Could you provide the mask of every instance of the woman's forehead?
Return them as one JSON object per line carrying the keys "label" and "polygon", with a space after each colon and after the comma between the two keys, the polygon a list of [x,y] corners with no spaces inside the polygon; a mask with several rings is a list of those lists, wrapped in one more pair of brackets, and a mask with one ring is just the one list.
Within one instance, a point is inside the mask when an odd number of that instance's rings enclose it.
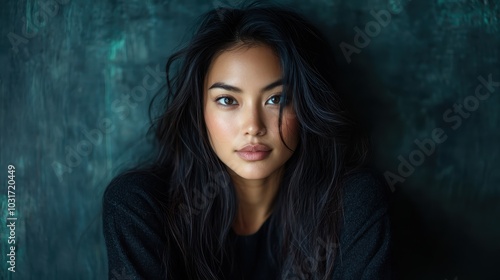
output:
{"label": "woman's forehead", "polygon": [[[240,48],[227,51],[220,54],[212,63],[208,70],[205,81],[205,89],[211,88],[216,84],[223,85],[216,88],[229,89],[236,93],[249,92],[264,92],[267,86],[274,83],[282,78],[282,74],[280,62],[271,49],[265,46],[256,46],[249,48]],[[221,90],[215,90],[217,93]]]}

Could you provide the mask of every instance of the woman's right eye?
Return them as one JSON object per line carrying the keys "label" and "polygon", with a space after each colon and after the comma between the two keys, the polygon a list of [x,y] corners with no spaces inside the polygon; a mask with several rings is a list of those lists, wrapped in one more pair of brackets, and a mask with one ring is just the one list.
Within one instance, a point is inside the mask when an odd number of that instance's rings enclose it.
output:
{"label": "woman's right eye", "polygon": [[227,96],[223,96],[216,99],[217,104],[224,106],[228,106],[235,105],[238,103],[232,98]]}

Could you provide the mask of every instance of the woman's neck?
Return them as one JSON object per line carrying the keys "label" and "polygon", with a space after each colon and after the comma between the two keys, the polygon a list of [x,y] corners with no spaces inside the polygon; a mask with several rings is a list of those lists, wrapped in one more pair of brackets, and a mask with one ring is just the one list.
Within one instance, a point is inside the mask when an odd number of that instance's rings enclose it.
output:
{"label": "woman's neck", "polygon": [[247,180],[238,176],[232,176],[238,201],[238,207],[237,214],[233,223],[233,230],[240,235],[249,235],[255,233],[272,213],[274,201],[278,192],[282,176],[282,171],[274,173],[269,177],[262,179]]}

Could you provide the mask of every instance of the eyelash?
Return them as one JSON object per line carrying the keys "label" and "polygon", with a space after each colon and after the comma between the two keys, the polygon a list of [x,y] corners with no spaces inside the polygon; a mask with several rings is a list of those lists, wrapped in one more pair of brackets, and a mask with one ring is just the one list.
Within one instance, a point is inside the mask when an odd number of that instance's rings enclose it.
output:
{"label": "eyelash", "polygon": [[217,98],[216,97],[215,101],[217,104],[218,105],[225,107],[227,107],[232,105],[234,104],[229,105],[221,104],[220,101],[226,99],[226,98],[231,100],[234,101],[235,101],[232,97],[228,96],[222,96]]}
{"label": "eyelash", "polygon": [[[230,96],[223,96],[216,98],[215,101],[218,105],[225,107],[228,107],[236,104],[230,104],[228,105],[222,104],[218,101],[222,100],[226,99],[226,98],[233,101],[234,102],[236,102],[235,99]],[[282,102],[281,97],[282,99],[282,95],[280,94],[276,94],[272,96],[268,99],[268,101],[274,98],[279,97],[280,99],[279,103],[275,104],[270,104],[273,105],[278,105]],[[267,105],[267,100],[266,103]]]}

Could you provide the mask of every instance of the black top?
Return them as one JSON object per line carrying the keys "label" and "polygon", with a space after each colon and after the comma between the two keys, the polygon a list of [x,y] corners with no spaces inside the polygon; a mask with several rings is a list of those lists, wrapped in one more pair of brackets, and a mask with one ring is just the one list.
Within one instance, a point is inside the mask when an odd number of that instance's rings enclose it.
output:
{"label": "black top", "polygon": [[[165,279],[161,260],[166,238],[160,216],[162,198],[165,194],[166,187],[164,182],[157,179],[153,176],[140,173],[130,173],[114,180],[108,187],[103,198],[103,228],[108,257],[109,279]],[[388,213],[387,196],[387,188],[372,172],[360,171],[347,178],[344,190],[344,220],[340,234],[340,244],[334,267],[334,279],[391,279],[390,241],[391,235]],[[278,279],[277,265],[274,256],[276,249],[277,232],[269,226],[272,214],[255,234],[240,237],[231,230],[228,240],[232,245],[235,253],[234,264],[239,275],[230,274],[228,265],[223,263],[222,267],[227,279]]]}

